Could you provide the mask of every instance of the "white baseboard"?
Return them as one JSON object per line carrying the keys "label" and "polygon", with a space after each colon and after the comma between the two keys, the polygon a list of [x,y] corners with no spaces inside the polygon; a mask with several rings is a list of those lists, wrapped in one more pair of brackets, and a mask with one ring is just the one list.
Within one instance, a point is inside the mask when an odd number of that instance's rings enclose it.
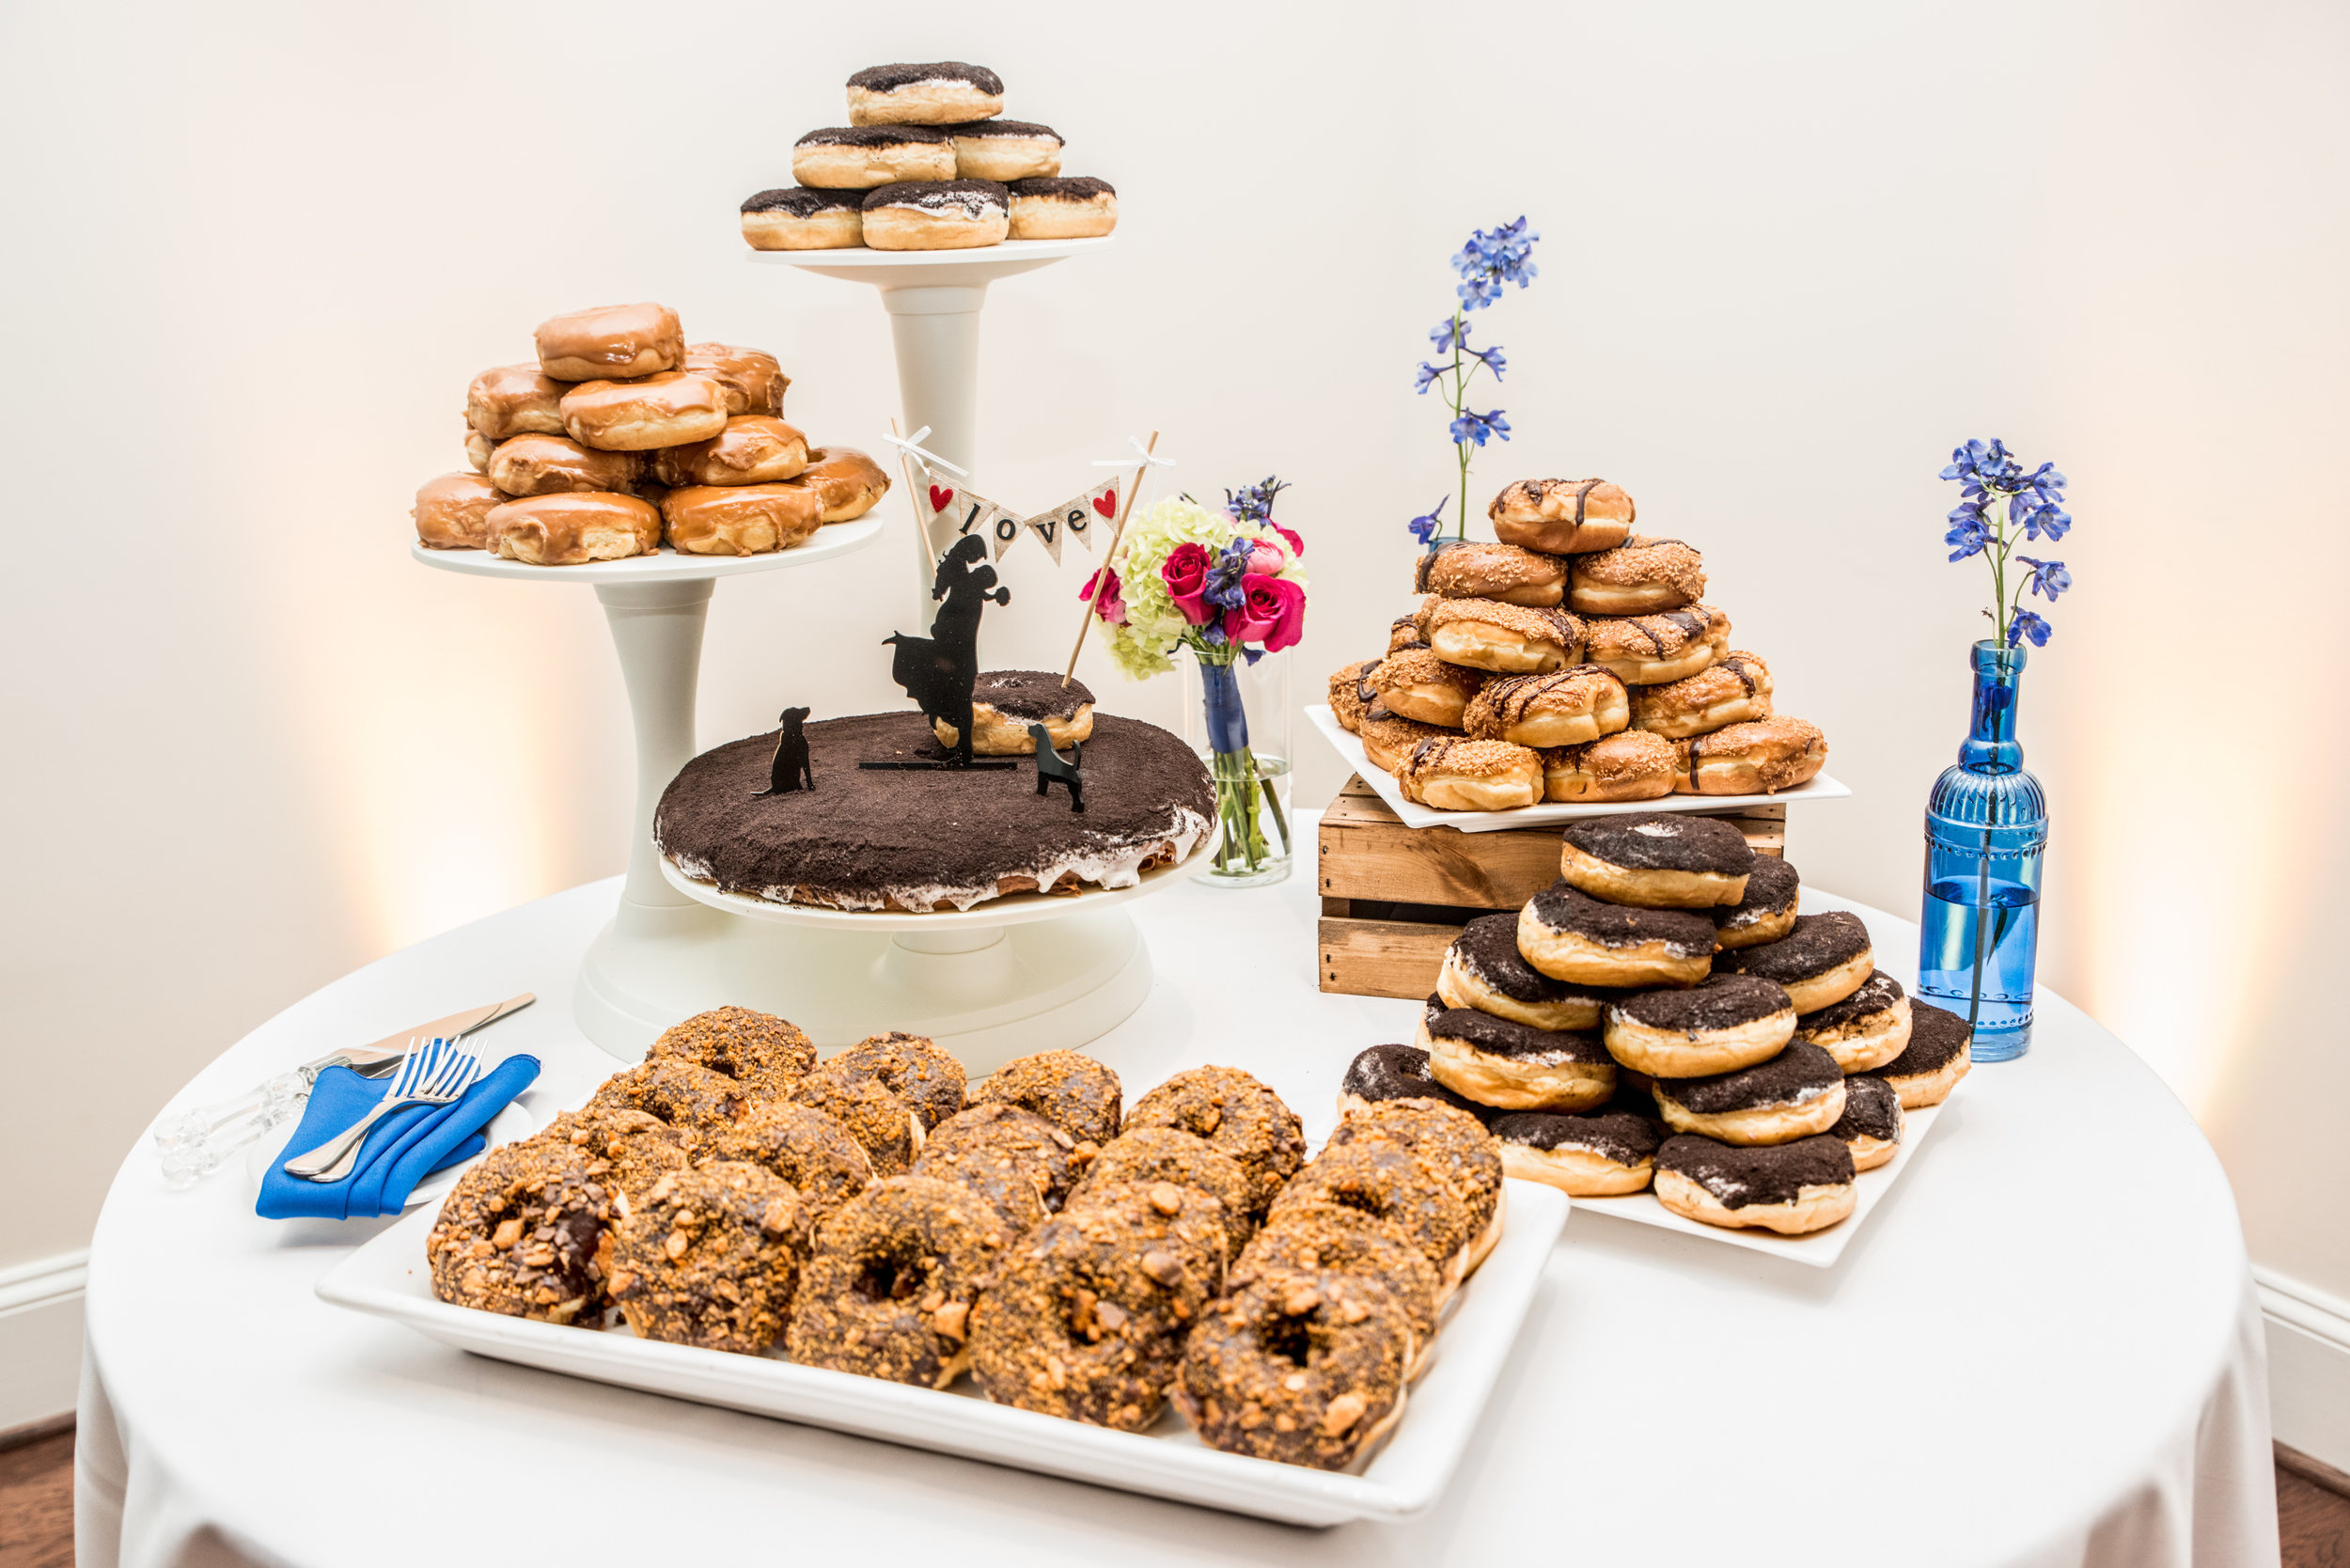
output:
{"label": "white baseboard", "polygon": [[2339,1470],[2350,1471],[2350,1304],[2258,1264],[2253,1271],[2265,1323],[2273,1434],[2277,1440]]}
{"label": "white baseboard", "polygon": [[0,1271],[0,1433],[73,1411],[77,1397],[83,1337],[83,1297],[88,1254],[86,1249]]}

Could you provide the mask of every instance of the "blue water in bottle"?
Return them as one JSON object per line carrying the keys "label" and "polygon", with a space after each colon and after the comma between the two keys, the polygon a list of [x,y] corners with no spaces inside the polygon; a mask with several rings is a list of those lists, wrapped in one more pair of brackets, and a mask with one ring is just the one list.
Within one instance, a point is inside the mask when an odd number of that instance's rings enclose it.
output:
{"label": "blue water in bottle", "polygon": [[2014,739],[2018,682],[2027,651],[1982,640],[1971,650],[1975,679],[1970,733],[1957,763],[1936,778],[1925,817],[1926,855],[1918,992],[1921,998],[1969,1020],[1975,1029],[1970,1056],[1977,1062],[2012,1059],[2029,1049],[2032,1024],[2039,907],[2047,829],[2044,795],[2037,779],[2023,768],[2023,750]]}

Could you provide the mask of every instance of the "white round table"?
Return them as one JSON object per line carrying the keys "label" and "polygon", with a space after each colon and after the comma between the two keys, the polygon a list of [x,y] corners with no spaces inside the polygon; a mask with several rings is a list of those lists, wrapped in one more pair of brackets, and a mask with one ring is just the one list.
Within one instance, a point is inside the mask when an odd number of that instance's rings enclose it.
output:
{"label": "white round table", "polygon": [[[246,1561],[346,1567],[567,1560],[1053,1565],[1572,1563],[2248,1565],[2277,1560],[2262,1339],[2231,1189],[2186,1111],[2121,1043],[2060,998],[2044,996],[2036,1047],[2022,1062],[1979,1069],[1835,1268],[1818,1269],[1582,1212],[1571,1216],[1535,1307],[1458,1475],[1434,1510],[1408,1524],[1306,1531],[481,1360],[315,1299],[313,1281],[385,1222],[259,1221],[226,1180],[168,1193],[145,1141],[124,1161],[97,1228],[89,1268],[76,1526],[83,1568]],[[1268,1079],[1323,1136],[1341,1069],[1362,1045],[1408,1037],[1417,1004],[1318,995],[1311,865],[1280,887],[1240,893],[1187,886],[1136,905],[1159,976],[1150,1004],[1093,1047],[1136,1093],[1188,1064],[1234,1061]],[[581,951],[613,910],[619,879],[568,891],[417,945],[308,996],[230,1049],[183,1090],[180,1103],[216,1098],[328,1047],[526,987],[545,999],[498,1030],[494,1048],[540,1054],[546,1069],[529,1102],[541,1121],[612,1070],[567,1014]],[[1864,908],[1884,966],[1907,980],[1915,928]]]}

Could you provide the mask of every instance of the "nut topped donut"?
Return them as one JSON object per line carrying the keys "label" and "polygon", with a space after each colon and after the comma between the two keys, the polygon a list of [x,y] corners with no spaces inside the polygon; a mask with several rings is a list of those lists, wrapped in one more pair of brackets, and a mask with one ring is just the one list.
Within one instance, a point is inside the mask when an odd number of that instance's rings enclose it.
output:
{"label": "nut topped donut", "polygon": [[579,1109],[561,1112],[532,1139],[570,1144],[589,1160],[588,1174],[608,1188],[634,1199],[668,1171],[685,1169],[691,1162],[684,1137],[675,1128],[644,1112],[629,1108],[591,1104]]}
{"label": "nut topped donut", "polygon": [[1437,809],[1482,811],[1513,809],[1541,803],[1543,786],[1540,756],[1531,748],[1501,741],[1470,740],[1451,735],[1420,741],[1394,772],[1404,797]]}
{"label": "nut topped donut", "polygon": [[1726,1228],[1762,1228],[1785,1234],[1801,1234],[1824,1229],[1848,1217],[1855,1204],[1854,1162],[1845,1143],[1826,1134],[1771,1146],[1740,1147],[1685,1133],[1667,1139],[1656,1153],[1654,1185],[1658,1200],[1670,1211],[1695,1220]]}
{"label": "nut topped donut", "polygon": [[1577,745],[1543,749],[1545,799],[1556,804],[1593,801],[1617,802],[1662,798],[1673,792],[1675,757],[1669,743],[1646,731],[1631,729]]}
{"label": "nut topped donut", "polygon": [[1567,571],[1562,559],[1506,543],[1456,541],[1438,543],[1415,561],[1413,588],[1416,593],[1434,593],[1445,598],[1480,599],[1538,608],[1558,606],[1564,600]]}
{"label": "nut topped donut", "polygon": [[1777,714],[1764,720],[1732,724],[1716,731],[1676,742],[1676,790],[1682,793],[1715,794],[1767,793],[1806,784],[1824,768],[1828,749],[1821,729],[1806,721]]}
{"label": "nut topped donut", "polygon": [[833,1071],[873,1077],[916,1112],[926,1133],[964,1108],[966,1076],[960,1059],[925,1037],[899,1031],[871,1036],[828,1058],[824,1066]]}
{"label": "nut topped donut", "polygon": [[1675,986],[1695,984],[1711,971],[1715,933],[1712,921],[1703,915],[1681,910],[1626,907],[1600,902],[1562,880],[1537,894],[1519,913],[1516,934],[1521,954],[1543,973],[1572,983],[1605,987]]}
{"label": "nut topped donut", "polygon": [[552,317],[536,328],[535,344],[541,373],[556,381],[572,383],[648,376],[678,368],[685,351],[677,313],[663,305],[646,303],[601,307]]}
{"label": "nut topped donut", "polygon": [[1780,1055],[1792,1037],[1797,1014],[1782,988],[1750,977],[1716,973],[1688,989],[1649,991],[1627,996],[1608,1005],[1604,1036],[1608,1052],[1626,1068],[1661,1079],[1699,1077],[1749,1067]]}
{"label": "nut topped donut", "polygon": [[909,1176],[945,1181],[962,1187],[986,1201],[1016,1236],[1043,1222],[1051,1212],[1045,1200],[1045,1189],[1034,1163],[1005,1145],[981,1141],[969,1141],[943,1149],[928,1143],[908,1171]]}
{"label": "nut topped donut", "polygon": [[728,1006],[697,1013],[665,1031],[647,1051],[648,1059],[677,1059],[703,1067],[754,1090],[777,1092],[816,1065],[816,1048],[805,1031],[780,1017],[743,1007]]}
{"label": "nut topped donut", "polygon": [[[956,159],[952,143],[939,131],[916,125],[872,125],[822,128],[807,133],[795,143],[792,152],[793,177],[804,186],[820,189],[870,190],[906,181],[942,181],[955,179]],[[860,233],[863,228],[860,200]]]}
{"label": "nut topped donut", "polygon": [[1474,1269],[1497,1237],[1504,1196],[1504,1172],[1497,1150],[1478,1115],[1430,1101],[1398,1101],[1367,1107],[1345,1116],[1325,1145],[1324,1153],[1360,1142],[1389,1142],[1414,1152],[1431,1173],[1465,1202],[1480,1240],[1473,1245],[1468,1267]]}
{"label": "nut topped donut", "polygon": [[486,474],[493,484],[509,497],[586,491],[626,493],[640,479],[644,464],[637,453],[592,449],[566,437],[533,433],[512,437],[498,444],[492,451]]}
{"label": "nut topped donut", "polygon": [[969,1362],[970,1318],[975,1301],[994,1283],[1016,1237],[984,1199],[959,1185],[925,1177],[899,1176],[879,1183],[838,1209],[816,1233],[785,1337],[790,1357],[804,1364],[933,1388],[947,1388]]}
{"label": "nut topped donut", "polygon": [[1573,665],[1550,674],[1494,677],[1485,681],[1465,711],[1461,726],[1473,739],[1499,740],[1538,748],[1580,745],[1626,729],[1631,714],[1624,687],[1612,674],[1594,665]]}
{"label": "nut topped donut", "polygon": [[504,505],[509,497],[482,475],[452,473],[433,478],[418,489],[411,513],[421,543],[432,549],[483,549],[491,542],[492,533],[488,520],[493,510]]}
{"label": "nut topped donut", "polygon": [[982,247],[999,243],[1009,235],[1009,194],[1001,184],[981,180],[903,180],[879,187],[868,195],[862,207],[865,242],[870,248],[884,250],[919,250]]}
{"label": "nut topped donut", "polygon": [[1370,685],[1369,677],[1384,661],[1375,659],[1359,661],[1343,666],[1329,677],[1328,698],[1333,715],[1343,729],[1351,733],[1358,732],[1363,715],[1377,698],[1377,691]]}
{"label": "nut topped donut", "polygon": [[488,550],[500,557],[549,567],[653,554],[663,538],[661,511],[644,500],[616,493],[575,492],[505,501],[492,509],[483,519],[489,536]]}
{"label": "nut topped donut", "polygon": [[957,178],[987,180],[1006,183],[1031,178],[1048,178],[1059,174],[1064,139],[1049,126],[997,118],[940,126],[952,142],[957,158]]}
{"label": "nut topped donut", "polygon": [[1465,712],[1489,678],[1484,671],[1445,662],[1432,650],[1424,648],[1394,652],[1377,665],[1367,679],[1374,698],[1403,717],[1455,730],[1463,729]]}
{"label": "nut topped donut", "polygon": [[1391,1223],[1435,1268],[1448,1293],[1459,1284],[1470,1265],[1472,1245],[1480,1238],[1481,1228],[1457,1192],[1439,1180],[1414,1150],[1391,1141],[1369,1138],[1327,1150],[1281,1188],[1267,1215],[1267,1226],[1278,1224],[1285,1211],[1308,1202],[1329,1202],[1355,1209]]}
{"label": "nut topped donut", "polygon": [[484,1310],[561,1324],[594,1324],[604,1303],[605,1279],[599,1257],[614,1215],[613,1192],[594,1177],[586,1154],[567,1144],[533,1139],[492,1149],[462,1174],[443,1206],[425,1244],[432,1288],[439,1300]]}
{"label": "nut topped donut", "polygon": [[852,248],[862,244],[862,190],[854,187],[828,189],[805,185],[760,191],[742,202],[739,224],[744,240],[753,249],[777,251]]}
{"label": "nut topped donut", "polygon": [[807,1244],[807,1215],[799,1192],[773,1172],[749,1163],[719,1160],[663,1176],[634,1202],[615,1231],[609,1291],[630,1326],[641,1338],[747,1355],[763,1354],[782,1336]]}
{"label": "nut topped donut", "polygon": [[672,486],[737,486],[771,483],[797,478],[808,465],[809,450],[805,433],[776,417],[763,415],[737,415],[728,417],[718,434],[705,440],[659,449],[652,458],[652,472],[658,482]]}
{"label": "nut topped donut", "polygon": [[1080,1158],[1077,1142],[1064,1130],[1029,1110],[1003,1102],[975,1103],[944,1121],[925,1138],[924,1152],[984,1146],[1007,1152],[1021,1161],[1040,1188],[1048,1210],[1058,1210],[1091,1158],[1092,1144],[1084,1145],[1088,1152]]}
{"label": "nut topped donut", "polygon": [[[1094,696],[1085,684],[1044,670],[983,671],[977,679],[973,693],[974,751],[982,756],[1034,756],[1037,745],[1026,727],[1042,723],[1057,749],[1089,739],[1093,731]],[[940,718],[932,722],[942,747],[957,745],[959,730]]]}
{"label": "nut topped donut", "polygon": [[1517,481],[1504,488],[1491,504],[1488,515],[1500,541],[1552,555],[1590,553],[1612,548],[1625,541],[1636,514],[1631,497],[1618,486],[1601,479],[1533,479]]}
{"label": "nut topped donut", "polygon": [[1421,1027],[1421,1042],[1428,1053],[1430,1072],[1438,1081],[1482,1105],[1503,1109],[1587,1110],[1606,1103],[1615,1091],[1616,1066],[1594,1031],[1546,1030],[1472,1009],[1446,1008],[1434,996]]}
{"label": "nut topped donut", "polygon": [[1735,724],[1771,717],[1772,679],[1765,662],[1750,652],[1731,651],[1700,672],[1679,681],[1636,690],[1633,702],[1634,726],[1670,740],[1706,733]]}
{"label": "nut topped donut", "polygon": [[919,1115],[875,1076],[852,1067],[837,1068],[827,1061],[790,1083],[785,1091],[791,1101],[820,1110],[838,1121],[865,1150],[876,1175],[888,1178],[905,1172],[923,1147],[925,1129]]}
{"label": "nut topped donut", "polygon": [[1249,1176],[1253,1212],[1260,1214],[1304,1162],[1305,1141],[1300,1120],[1270,1088],[1242,1069],[1206,1065],[1173,1075],[1143,1097],[1125,1119],[1126,1129],[1163,1125],[1192,1133],[1239,1163]]}
{"label": "nut topped donut", "polygon": [[1072,1205],[1081,1202],[1089,1190],[1117,1184],[1149,1185],[1165,1181],[1216,1200],[1228,1240],[1227,1258],[1236,1258],[1254,1231],[1251,1187],[1246,1172],[1235,1162],[1193,1135],[1171,1128],[1149,1127],[1126,1132],[1104,1145],[1070,1198]]}
{"label": "nut topped donut", "polygon": [[1374,694],[1374,700],[1365,712],[1356,729],[1369,763],[1393,775],[1408,761],[1413,751],[1425,741],[1459,738],[1456,732],[1402,716],[1386,707]]}
{"label": "nut topped donut", "polygon": [[1898,1091],[1888,1081],[1863,1074],[1845,1079],[1846,1101],[1842,1113],[1827,1134],[1844,1143],[1852,1154],[1856,1170],[1871,1170],[1889,1162],[1898,1151],[1903,1126],[1903,1111]]}
{"label": "nut topped donut", "polygon": [[716,1135],[710,1151],[714,1159],[745,1162],[771,1171],[798,1190],[807,1208],[811,1232],[843,1204],[870,1186],[875,1180],[870,1157],[842,1122],[810,1106],[776,1100],[757,1105],[741,1121]]}
{"label": "nut topped donut", "polygon": [[1003,109],[1004,85],[995,71],[957,60],[927,63],[895,63],[861,69],[847,80],[847,103],[854,125],[959,125],[997,116]]}
{"label": "nut topped donut", "polygon": [[750,1111],[755,1091],[733,1079],[690,1061],[665,1058],[650,1059],[607,1077],[588,1105],[640,1110],[679,1130],[689,1152],[697,1157],[707,1152],[719,1135],[738,1123]]}
{"label": "nut topped donut", "polygon": [[1611,1196],[1642,1191],[1651,1184],[1654,1154],[1663,1138],[1654,1122],[1645,1116],[1618,1109],[1575,1115],[1539,1111],[1516,1112],[1496,1118],[1489,1127],[1509,1177],[1543,1182],[1575,1196]]}
{"label": "nut topped donut", "polygon": [[998,1103],[1027,1109],[1065,1132],[1075,1143],[1102,1145],[1120,1135],[1122,1090],[1115,1071],[1078,1051],[1060,1050],[1035,1054],[1008,1061],[981,1082],[969,1097],[974,1104]]}
{"label": "nut topped donut", "polygon": [[1782,857],[1757,854],[1741,899],[1735,904],[1715,908],[1710,912],[1717,929],[1716,945],[1725,949],[1752,947],[1779,940],[1793,930],[1800,901],[1799,875]]}
{"label": "nut topped donut", "polygon": [[495,368],[478,374],[467,387],[465,416],[470,429],[495,444],[526,433],[563,434],[563,427],[557,405],[568,386],[547,375],[536,361],[525,364]]}
{"label": "nut topped donut", "polygon": [[1896,1058],[1866,1072],[1885,1080],[1896,1090],[1904,1111],[1940,1105],[1971,1067],[1971,1027],[1964,1018],[1935,1005],[1914,998],[1911,1005],[1911,1030],[1908,1043]]}
{"label": "nut topped donut", "polygon": [[1010,204],[1010,237],[1023,241],[1098,237],[1114,231],[1119,218],[1116,190],[1105,180],[1089,177],[1030,177],[1012,180],[1008,186]]}
{"label": "nut topped donut", "polygon": [[1613,992],[1556,980],[1528,963],[1517,946],[1518,916],[1506,912],[1474,917],[1447,949],[1436,984],[1436,994],[1447,1008],[1467,1008],[1544,1030],[1590,1030],[1599,1027],[1603,1007]]}
{"label": "nut topped donut", "polygon": [[1874,972],[1872,946],[1866,926],[1857,916],[1842,910],[1796,917],[1790,933],[1778,941],[1727,950],[1715,962],[1721,970],[1756,976],[1784,987],[1799,1012],[1815,1012],[1856,992]]}
{"label": "nut topped donut", "polygon": [[1799,1017],[1794,1038],[1824,1047],[1845,1074],[1862,1073],[1895,1059],[1907,1046],[1912,1031],[1912,1007],[1898,981],[1881,970],[1874,970],[1859,988],[1841,1000]]}
{"label": "nut topped donut", "polygon": [[1566,602],[1576,612],[1593,615],[1642,615],[1676,609],[1700,599],[1707,583],[1700,553],[1683,541],[1634,536],[1613,548],[1575,557]]}
{"label": "nut topped donut", "polygon": [[1737,827],[1716,819],[1675,813],[1653,812],[1592,818],[1569,824],[1562,833],[1561,878],[1589,894],[1615,902],[1649,907],[1702,909],[1739,903],[1757,857]]}
{"label": "nut topped donut", "polygon": [[1533,608],[1486,600],[1440,600],[1423,620],[1427,639],[1437,656],[1450,663],[1508,674],[1548,673],[1579,661],[1585,639],[1584,622],[1563,610]]}
{"label": "nut topped donut", "polygon": [[1435,1080],[1429,1070],[1426,1051],[1419,1046],[1399,1043],[1371,1045],[1356,1055],[1342,1076],[1337,1108],[1341,1119],[1358,1109],[1388,1102],[1425,1098],[1481,1117],[1486,1110]]}
{"label": "nut topped donut", "polygon": [[1390,1293],[1345,1274],[1266,1269],[1214,1305],[1188,1339],[1176,1396],[1202,1442],[1217,1450],[1328,1470],[1344,1469],[1380,1442],[1401,1412],[1415,1346],[1408,1323]]}
{"label": "nut topped donut", "polygon": [[1729,618],[1716,607],[1700,603],[1671,611],[1626,617],[1590,617],[1586,622],[1586,659],[1608,668],[1630,686],[1675,682],[1702,671],[1726,653],[1731,628]]}
{"label": "nut topped donut", "polygon": [[1277,1270],[1330,1271],[1384,1288],[1393,1295],[1410,1323],[1423,1365],[1438,1331],[1444,1292],[1434,1267],[1387,1223],[1355,1210],[1332,1203],[1314,1202],[1285,1209],[1278,1222],[1257,1233],[1243,1253],[1230,1281],[1235,1287]]}
{"label": "nut topped donut", "polygon": [[1789,1043],[1778,1056],[1748,1067],[1693,1078],[1656,1078],[1653,1090],[1665,1122],[1676,1132],[1699,1134],[1741,1147],[1777,1144],[1827,1132],[1843,1114],[1846,1100],[1845,1078],[1826,1050],[1800,1041]]}
{"label": "nut topped donut", "polygon": [[854,520],[868,513],[891,486],[886,473],[864,452],[844,447],[823,447],[811,450],[808,465],[795,481],[817,492],[822,505],[821,521],[827,525]]}

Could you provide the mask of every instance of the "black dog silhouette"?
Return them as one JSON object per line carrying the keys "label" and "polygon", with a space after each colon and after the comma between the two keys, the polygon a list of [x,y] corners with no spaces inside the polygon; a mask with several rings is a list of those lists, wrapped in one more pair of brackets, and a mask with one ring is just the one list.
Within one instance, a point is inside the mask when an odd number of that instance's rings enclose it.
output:
{"label": "black dog silhouette", "polygon": [[813,788],[809,747],[802,726],[811,711],[806,707],[790,707],[780,713],[781,729],[772,761],[769,789],[755,792],[754,798]]}
{"label": "black dog silhouette", "polygon": [[929,718],[954,728],[960,737],[954,754],[958,765],[968,765],[973,760],[973,692],[979,673],[976,637],[985,604],[1009,604],[1009,588],[996,588],[997,575],[991,565],[982,564],[988,543],[983,536],[972,535],[961,538],[937,566],[932,599],[946,601],[933,620],[928,639],[893,634],[883,641],[894,648],[892,676]]}
{"label": "black dog silhouette", "polygon": [[1073,813],[1084,813],[1083,786],[1080,775],[1082,744],[1073,741],[1072,758],[1064,762],[1058,756],[1046,728],[1038,722],[1027,725],[1027,731],[1036,745],[1037,795],[1048,795],[1051,784],[1057,780],[1066,785],[1072,803]]}

